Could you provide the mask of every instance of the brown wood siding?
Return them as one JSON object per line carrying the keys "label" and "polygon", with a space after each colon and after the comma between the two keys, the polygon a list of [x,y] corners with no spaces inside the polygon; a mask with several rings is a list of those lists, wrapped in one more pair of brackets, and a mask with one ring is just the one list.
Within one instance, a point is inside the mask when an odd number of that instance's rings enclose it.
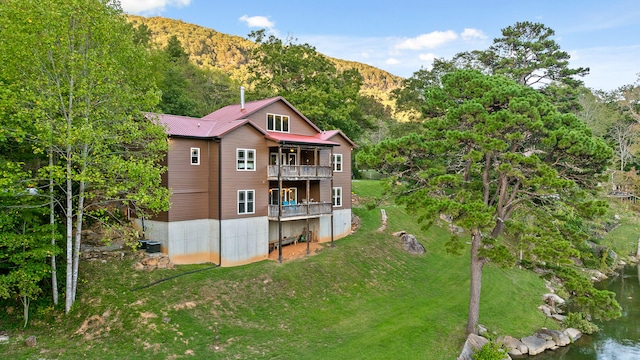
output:
{"label": "brown wood siding", "polygon": [[341,143],[341,145],[334,148],[333,151],[334,154],[342,154],[342,172],[334,172],[334,176],[333,187],[342,187],[342,209],[350,209],[351,205],[352,179],[351,180],[352,172],[351,155],[352,151],[349,143],[340,136],[336,136],[330,140]]}
{"label": "brown wood siding", "polygon": [[[169,142],[168,164],[168,180],[167,184],[172,193],[170,201],[171,205],[169,212],[168,221],[179,221],[186,220],[203,219],[208,217],[209,209],[209,190],[208,186],[209,176],[209,150],[208,141],[204,140],[200,140],[177,138],[171,138]],[[200,148],[200,165],[191,165],[191,147]]]}
{"label": "brown wood siding", "polygon": [[[228,219],[261,216],[268,216],[268,190],[267,171],[269,152],[264,135],[250,125],[246,124],[223,137],[221,142],[222,160],[222,219]],[[237,171],[236,154],[238,148],[256,150],[256,171]],[[237,202],[238,190],[255,190],[255,213],[243,215],[237,213]]]}
{"label": "brown wood siding", "polygon": [[289,133],[294,134],[313,136],[318,133],[315,129],[282,101],[278,101],[252,114],[247,118],[250,120],[260,128],[267,132],[267,119],[266,117],[267,113],[290,116]]}
{"label": "brown wood siding", "polygon": [[[320,181],[319,186],[319,201],[326,202],[332,202],[331,181],[330,179]],[[321,166],[331,166],[331,148],[325,148],[320,151],[319,156],[320,157],[319,161]]]}
{"label": "brown wood siding", "polygon": [[220,195],[219,188],[220,177],[219,176],[220,171],[218,166],[220,143],[212,141],[209,144],[209,199],[210,197],[209,206],[209,219],[219,219],[219,202],[218,200]]}
{"label": "brown wood siding", "polygon": [[[159,213],[154,217],[152,217],[152,220],[167,222],[168,220],[168,211],[163,211]],[[168,188],[168,179],[169,173],[170,172],[166,171],[161,175],[161,186],[165,188]],[[167,156],[165,156],[160,163],[160,166],[167,166]]]}

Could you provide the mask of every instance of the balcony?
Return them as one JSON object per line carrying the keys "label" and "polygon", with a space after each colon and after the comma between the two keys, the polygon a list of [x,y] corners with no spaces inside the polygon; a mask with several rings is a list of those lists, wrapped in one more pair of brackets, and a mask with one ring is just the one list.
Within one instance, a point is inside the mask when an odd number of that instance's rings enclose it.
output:
{"label": "balcony", "polygon": [[[289,220],[316,217],[323,215],[327,215],[332,213],[332,204],[327,202],[317,202],[313,203],[301,203],[290,205],[282,205],[282,213],[281,220]],[[268,217],[273,220],[277,220],[279,212],[279,205],[269,205]]]}
{"label": "balcony", "polygon": [[[332,166],[301,165],[282,165],[282,180],[308,180],[327,179],[332,177]],[[279,165],[268,165],[268,180],[278,180]]]}

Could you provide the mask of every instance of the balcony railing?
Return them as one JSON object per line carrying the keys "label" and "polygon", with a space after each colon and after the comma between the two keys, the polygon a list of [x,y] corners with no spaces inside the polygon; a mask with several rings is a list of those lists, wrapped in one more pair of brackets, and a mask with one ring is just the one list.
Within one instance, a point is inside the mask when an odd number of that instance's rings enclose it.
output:
{"label": "balcony railing", "polygon": [[[332,175],[332,170],[331,166],[302,165],[282,165],[282,178],[295,178],[302,179],[309,178],[330,178]],[[278,177],[279,165],[268,165],[268,177],[271,179],[275,179]]]}
{"label": "balcony railing", "polygon": [[[325,202],[319,202],[315,203],[301,203],[290,205],[282,205],[282,214],[281,218],[299,217],[316,216],[328,214],[331,214],[332,210],[332,204]],[[277,218],[279,213],[279,205],[269,205],[268,216],[272,218]]]}

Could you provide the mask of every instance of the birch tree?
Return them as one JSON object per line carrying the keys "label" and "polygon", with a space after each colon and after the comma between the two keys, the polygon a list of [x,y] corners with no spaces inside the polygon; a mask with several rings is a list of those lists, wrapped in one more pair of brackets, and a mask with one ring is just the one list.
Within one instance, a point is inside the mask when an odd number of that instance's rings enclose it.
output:
{"label": "birch tree", "polygon": [[41,168],[42,178],[51,180],[52,184],[64,197],[55,200],[63,213],[66,245],[66,274],[65,311],[69,313],[76,298],[82,230],[85,218],[96,210],[113,210],[125,205],[140,212],[152,212],[166,209],[168,205],[168,191],[160,186],[161,175],[165,169],[159,164],[168,146],[163,128],[146,118],[142,112],[152,110],[159,100],[147,51],[135,44],[132,29],[127,25],[117,2],[102,0],[9,0],[1,3],[0,56],[7,67],[6,78],[30,94],[30,101],[21,104],[22,111],[30,115],[36,129],[30,136],[35,153],[50,154],[51,164]]}

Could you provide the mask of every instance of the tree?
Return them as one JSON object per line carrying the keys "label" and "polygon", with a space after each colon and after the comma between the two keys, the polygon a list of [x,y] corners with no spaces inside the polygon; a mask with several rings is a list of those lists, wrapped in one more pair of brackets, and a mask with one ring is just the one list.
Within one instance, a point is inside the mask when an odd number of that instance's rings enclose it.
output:
{"label": "tree", "polygon": [[35,130],[28,135],[36,154],[51,153],[52,165],[39,167],[39,174],[63,194],[56,202],[63,214],[66,244],[66,278],[65,311],[69,312],[76,298],[80,244],[85,217],[90,216],[96,211],[117,210],[123,206],[131,207],[139,214],[167,209],[169,192],[160,186],[161,175],[165,169],[159,165],[168,147],[163,128],[144,116],[143,111],[153,110],[159,99],[153,71],[149,69],[149,53],[136,43],[131,27],[125,23],[121,10],[109,0],[21,1],[10,0],[0,3],[0,10],[3,15],[0,26],[0,57],[6,68],[2,78],[20,86],[28,95],[20,105],[20,112],[31,117]]}
{"label": "tree", "polygon": [[201,117],[221,107],[237,102],[239,95],[239,85],[235,83],[225,74],[221,71],[216,69],[204,69],[200,68],[189,60],[189,56],[175,35],[169,39],[167,46],[160,54],[158,64],[162,78],[158,85],[162,93],[162,97],[159,106],[163,113],[186,116]]}
{"label": "tree", "polygon": [[545,85],[555,82],[576,86],[581,83],[574,76],[586,76],[589,72],[589,68],[579,68],[573,69],[568,67],[569,53],[560,50],[560,46],[552,38],[555,34],[554,30],[542,24],[525,21],[516,23],[502,30],[502,37],[494,39],[494,43],[489,49],[485,58],[492,60],[483,62],[492,69],[492,73],[506,75],[520,84],[528,86]]}
{"label": "tree", "polygon": [[328,58],[319,53],[309,44],[295,44],[292,38],[283,41],[272,35],[266,36],[264,30],[252,32],[249,37],[255,40],[258,45],[252,53],[250,69],[252,75],[250,79],[256,97],[275,96],[283,96],[321,129],[339,129],[352,139],[357,139],[365,128],[371,128],[371,123],[364,121],[357,121],[358,96],[362,83],[362,78],[355,68],[339,72]]}
{"label": "tree", "polygon": [[[442,76],[442,86],[427,87],[424,97],[423,114],[431,119],[425,122],[425,132],[410,134],[398,139],[389,139],[358,155],[358,161],[374,168],[382,169],[390,174],[389,185],[399,202],[418,215],[419,221],[431,221],[440,213],[447,214],[471,235],[470,286],[469,318],[466,329],[468,333],[476,333],[479,316],[482,269],[486,262],[510,262],[509,240],[516,236],[526,243],[532,254],[559,266],[568,263],[575,252],[558,250],[576,248],[568,240],[571,234],[570,227],[557,225],[572,219],[565,214],[579,214],[585,217],[601,214],[602,203],[590,199],[584,190],[595,186],[598,176],[607,166],[611,151],[603,140],[592,136],[590,131],[572,114],[561,114],[538,92],[500,76],[487,76],[477,71],[461,70]],[[450,249],[461,248],[460,239],[454,236],[449,245]]]}
{"label": "tree", "polygon": [[18,297],[22,303],[23,307],[24,327],[28,325],[30,301],[39,297],[42,292],[42,280],[51,274],[51,268],[47,263],[47,259],[55,255],[59,250],[49,242],[50,226],[47,221],[47,209],[38,206],[38,202],[33,200],[35,189],[20,189],[20,193],[8,194],[5,186],[0,205],[4,209],[0,215],[0,298],[7,298]]}
{"label": "tree", "polygon": [[640,74],[638,74],[638,78],[635,83],[623,86],[616,90],[616,94],[618,98],[618,102],[621,107],[623,112],[627,114],[637,122],[640,123]]}
{"label": "tree", "polygon": [[588,74],[589,68],[570,68],[568,62],[570,56],[566,51],[561,51],[558,43],[552,39],[555,31],[542,24],[524,21],[502,29],[502,37],[495,38],[489,49],[458,53],[450,60],[436,59],[431,70],[422,69],[414,73],[411,78],[405,80],[402,88],[393,92],[400,109],[419,109],[425,88],[436,84],[443,75],[456,69],[475,69],[485,74],[502,75],[511,79],[522,85],[538,88],[547,95],[554,99],[554,103],[565,111],[575,109],[578,105],[576,98],[576,90],[582,83],[577,78]]}

